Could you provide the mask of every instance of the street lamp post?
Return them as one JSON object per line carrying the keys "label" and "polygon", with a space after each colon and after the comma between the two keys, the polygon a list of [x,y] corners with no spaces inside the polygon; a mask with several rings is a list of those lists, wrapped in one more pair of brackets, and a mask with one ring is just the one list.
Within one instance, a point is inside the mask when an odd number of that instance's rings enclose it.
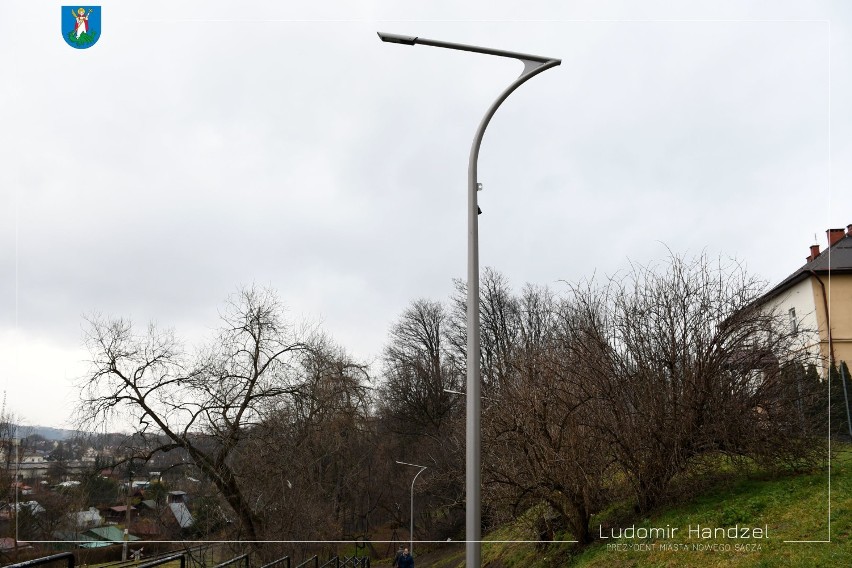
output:
{"label": "street lamp post", "polygon": [[396,461],[398,464],[421,468],[419,470],[412,480],[411,485],[410,508],[410,539],[409,552],[413,557],[413,542],[414,520],[414,485],[417,478],[428,467],[420,465],[404,462]]}
{"label": "street lamp post", "polygon": [[519,77],[507,87],[491,105],[482,119],[475,133],[469,157],[468,182],[468,270],[467,293],[467,377],[466,420],[466,564],[468,568],[479,567],[481,563],[481,431],[480,371],[479,258],[478,244],[477,161],[484,132],[495,112],[507,97],[522,84],[534,76],[561,63],[559,59],[434,40],[424,38],[377,32],[382,41],[407,45],[424,45],[517,59],[525,65]]}

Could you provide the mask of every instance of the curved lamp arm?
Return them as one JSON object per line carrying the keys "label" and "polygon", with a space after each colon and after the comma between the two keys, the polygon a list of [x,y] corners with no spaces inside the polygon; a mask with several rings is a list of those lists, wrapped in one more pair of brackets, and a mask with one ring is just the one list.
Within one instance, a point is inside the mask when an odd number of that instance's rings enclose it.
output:
{"label": "curved lamp arm", "polygon": [[555,59],[550,59],[543,62],[536,60],[523,59],[519,58],[524,64],[524,69],[519,77],[504,90],[500,95],[492,104],[482,119],[476,131],[471,149],[469,164],[469,174],[475,185],[476,180],[477,162],[480,148],[484,133],[493,116],[502,103],[521,85],[536,75],[546,70],[561,64],[561,60]]}

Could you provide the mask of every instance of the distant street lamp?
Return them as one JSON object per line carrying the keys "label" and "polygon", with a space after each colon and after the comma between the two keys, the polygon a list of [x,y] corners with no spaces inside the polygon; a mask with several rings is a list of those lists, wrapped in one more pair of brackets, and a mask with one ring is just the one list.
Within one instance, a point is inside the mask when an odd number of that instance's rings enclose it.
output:
{"label": "distant street lamp", "polygon": [[413,557],[413,543],[414,521],[414,484],[417,478],[428,467],[420,465],[405,462],[397,461],[395,462],[398,464],[421,468],[417,473],[412,480],[411,485],[410,510],[410,537],[409,552]]}
{"label": "distant street lamp", "polygon": [[[447,393],[454,394],[462,396],[466,396],[465,392],[448,389],[447,390],[446,388],[442,391]],[[481,396],[481,399],[486,400],[497,400],[492,397]]]}
{"label": "distant street lamp", "polygon": [[481,187],[477,180],[477,160],[484,132],[494,114],[503,101],[522,84],[534,76],[561,63],[559,59],[415,37],[378,32],[380,39],[385,42],[409,45],[424,45],[517,59],[525,65],[521,75],[505,89],[489,108],[476,130],[469,158],[468,181],[468,270],[467,293],[467,384],[466,417],[466,568],[480,567],[481,563],[481,415],[479,358],[480,354],[479,279],[478,218],[477,190]]}

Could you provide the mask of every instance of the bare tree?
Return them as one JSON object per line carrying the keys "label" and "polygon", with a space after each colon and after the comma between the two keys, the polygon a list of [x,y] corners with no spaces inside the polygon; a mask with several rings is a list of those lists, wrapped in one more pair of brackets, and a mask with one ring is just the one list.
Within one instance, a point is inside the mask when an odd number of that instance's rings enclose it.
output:
{"label": "bare tree", "polygon": [[383,413],[388,420],[390,429],[404,433],[436,435],[448,421],[453,411],[464,405],[458,395],[448,391],[461,389],[461,372],[448,350],[447,334],[449,321],[444,308],[440,303],[417,299],[410,305],[391,329],[389,342],[385,349],[385,380],[382,390]]}
{"label": "bare tree", "polygon": [[251,481],[247,485],[253,502],[269,513],[269,528],[281,537],[292,539],[338,539],[350,516],[368,514],[370,510],[359,497],[376,489],[368,484],[380,482],[364,477],[374,454],[370,426],[370,395],[365,367],[353,361],[342,349],[324,339],[314,342],[302,355],[300,363],[303,380],[299,393],[269,409],[263,421],[251,430],[238,451],[241,459],[237,460],[240,475]]}
{"label": "bare tree", "polygon": [[601,442],[594,424],[599,409],[595,401],[582,391],[582,364],[565,344],[576,339],[560,333],[559,319],[552,294],[548,289],[526,286],[520,298],[512,299],[518,315],[518,338],[507,360],[512,366],[500,383],[499,398],[487,400],[485,417],[486,481],[490,485],[489,497],[511,504],[513,517],[522,509],[544,502],[556,516],[540,533],[541,538],[552,539],[556,529],[568,527],[578,542],[586,543],[592,540],[589,524],[591,517],[605,503],[604,490],[612,464],[607,452],[601,451]]}
{"label": "bare tree", "polygon": [[[10,492],[15,478],[15,473],[17,466],[17,460],[20,459],[20,449],[21,438],[18,430],[17,419],[14,414],[8,411],[5,407],[5,396],[4,399],[3,408],[0,414],[0,457],[2,457],[2,470],[0,470],[0,484],[5,492]],[[10,500],[8,493],[5,497]]]}
{"label": "bare tree", "polygon": [[492,382],[484,413],[483,465],[491,503],[510,503],[516,509],[543,502],[580,542],[590,541],[589,520],[621,486],[619,479],[627,481],[640,511],[652,509],[670,491],[672,480],[699,461],[725,454],[735,459],[746,457],[770,463],[809,464],[819,447],[795,410],[813,394],[813,388],[793,389],[782,371],[806,362],[782,314],[772,313],[756,303],[764,286],[735,262],[711,261],[703,256],[689,261],[673,255],[663,266],[634,266],[628,274],[607,279],[601,287],[591,282],[571,287],[568,296],[557,303],[547,290],[528,286],[520,296],[514,296],[500,276],[491,272],[492,291],[485,290],[480,309],[490,314],[483,324],[483,367],[492,369]]}
{"label": "bare tree", "polygon": [[85,341],[91,355],[91,371],[82,383],[83,398],[79,413],[81,423],[90,425],[115,418],[131,419],[139,445],[130,457],[146,460],[157,453],[181,449],[215,486],[240,520],[240,536],[251,542],[263,538],[263,517],[245,493],[245,480],[239,475],[234,462],[236,451],[251,429],[262,421],[264,409],[283,398],[297,394],[301,386],[296,361],[307,345],[284,316],[282,307],[271,290],[252,287],[244,289],[229,299],[221,315],[222,325],[214,341],[197,353],[189,355],[172,331],[159,329],[151,323],[144,334],[137,334],[128,320],[90,316]]}
{"label": "bare tree", "polygon": [[597,428],[606,448],[626,475],[636,495],[638,509],[644,512],[656,505],[665,494],[672,479],[698,457],[715,452],[773,460],[809,460],[815,448],[794,419],[795,400],[778,378],[780,362],[801,356],[795,348],[795,338],[780,315],[762,310],[755,302],[765,286],[736,263],[712,262],[704,256],[690,261],[674,256],[661,268],[636,266],[625,277],[610,279],[604,287],[575,287],[571,298],[563,307],[568,332],[574,339],[566,346],[582,364],[584,396],[600,401]]}
{"label": "bare tree", "polygon": [[[479,304],[481,325],[480,330],[480,364],[484,396],[495,395],[500,383],[511,372],[513,351],[521,340],[522,329],[520,308],[506,277],[492,267],[486,267],[483,271],[481,279]],[[452,307],[448,338],[452,346],[452,356],[460,368],[466,369],[467,296],[466,281],[455,280],[456,291],[452,298]]]}
{"label": "bare tree", "polygon": [[464,397],[459,394],[463,382],[464,366],[457,356],[452,335],[456,330],[443,304],[421,299],[411,303],[391,328],[384,355],[384,381],[379,391],[379,412],[383,429],[390,434],[385,443],[388,458],[393,466],[390,488],[393,497],[385,505],[385,511],[392,516],[396,514],[395,504],[405,501],[409,488],[407,475],[399,472],[400,467],[392,462],[399,460],[428,465],[429,474],[418,480],[417,493],[421,511],[428,512],[420,518],[426,529],[431,530],[435,518],[441,535],[454,537],[463,500],[463,419]]}

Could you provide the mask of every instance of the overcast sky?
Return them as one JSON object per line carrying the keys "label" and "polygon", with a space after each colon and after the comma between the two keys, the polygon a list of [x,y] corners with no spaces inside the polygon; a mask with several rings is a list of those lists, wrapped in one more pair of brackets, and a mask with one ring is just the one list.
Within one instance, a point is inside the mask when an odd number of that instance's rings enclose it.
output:
{"label": "overcast sky", "polygon": [[421,2],[415,7],[393,2],[102,2],[102,38],[89,50],[72,49],[61,38],[61,2],[4,2],[0,91],[0,374],[8,408],[30,425],[64,426],[77,396],[72,384],[85,371],[81,316],[92,311],[170,326],[193,341],[217,324],[217,308],[239,285],[257,283],[274,286],[294,319],[316,320],[357,358],[377,362],[394,318],[415,298],[447,299],[454,279],[466,276],[466,176],[469,147],[475,129],[492,100],[522,71],[518,61],[422,46],[410,47],[379,42],[377,30],[562,58],[562,65],[531,79],[505,102],[486,131],[479,162],[481,265],[497,268],[519,289],[525,282],[554,286],[664,258],[668,252],[721,254],[741,259],[751,272],[774,284],[802,265],[814,240],[825,248],[825,229],[852,224],[852,80],[852,11],[848,2],[463,2]]}

